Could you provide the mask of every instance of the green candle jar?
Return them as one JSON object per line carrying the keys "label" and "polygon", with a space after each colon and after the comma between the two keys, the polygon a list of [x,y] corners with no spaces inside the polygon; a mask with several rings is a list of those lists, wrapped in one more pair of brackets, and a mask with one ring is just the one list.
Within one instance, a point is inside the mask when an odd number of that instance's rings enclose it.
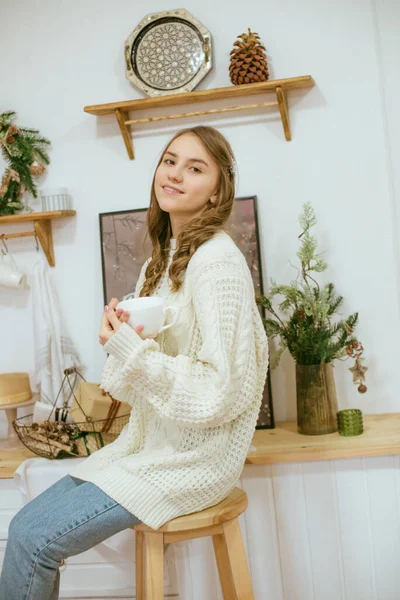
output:
{"label": "green candle jar", "polygon": [[345,409],[337,412],[338,433],[343,436],[354,436],[359,435],[363,433],[363,421],[362,414],[361,410],[357,409]]}

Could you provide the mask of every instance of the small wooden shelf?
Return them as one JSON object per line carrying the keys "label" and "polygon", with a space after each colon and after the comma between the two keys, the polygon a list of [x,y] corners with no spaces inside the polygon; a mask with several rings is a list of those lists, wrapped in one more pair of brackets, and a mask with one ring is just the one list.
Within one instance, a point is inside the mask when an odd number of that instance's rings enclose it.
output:
{"label": "small wooden shelf", "polygon": [[255,449],[250,449],[246,460],[246,464],[264,464],[311,461],[387,455],[400,455],[400,413],[388,413],[386,414],[377,414],[363,415],[364,433],[358,436],[345,437],[336,432],[324,435],[305,435],[298,433],[296,422],[278,422],[275,429],[265,430],[257,430],[254,435],[252,443]]}
{"label": "small wooden shelf", "polygon": [[30,458],[37,458],[38,456],[27,448],[22,447],[14,450],[6,450],[0,451],[0,479],[6,479],[13,478],[16,470],[20,465],[21,463]]}
{"label": "small wooden shelf", "polygon": [[[246,464],[266,464],[317,461],[334,459],[391,455],[400,455],[400,413],[389,413],[387,414],[363,415],[364,432],[361,436],[343,437],[336,433],[315,436],[298,434],[296,422],[278,422],[275,429],[261,430],[255,431],[252,443],[246,459]],[[24,460],[37,456],[26,448],[16,450],[0,451],[0,478],[12,478],[15,471]]]}
{"label": "small wooden shelf", "polygon": [[52,232],[52,226],[51,221],[54,219],[70,217],[77,215],[75,210],[58,210],[54,211],[26,213],[0,216],[0,227],[4,224],[12,224],[29,222],[33,222],[34,231],[12,233],[10,234],[0,234],[0,238],[7,239],[21,237],[37,236],[40,243],[46,256],[50,266],[55,266],[55,262]]}
{"label": "small wooden shelf", "polygon": [[[85,112],[98,116],[115,114],[130,159],[134,160],[131,126],[140,123],[144,123],[210,114],[221,113],[247,109],[274,107],[279,107],[286,140],[290,142],[291,136],[287,98],[287,92],[291,90],[314,87],[315,83],[311,75],[283,79],[271,80],[264,82],[219,88],[180,93],[98,105],[92,105],[84,107]],[[276,96],[276,101],[266,103],[241,105],[224,108],[174,114],[155,117],[149,117],[130,119],[129,112],[148,110],[161,107],[165,107],[212,101],[222,99],[257,95],[273,92]]]}

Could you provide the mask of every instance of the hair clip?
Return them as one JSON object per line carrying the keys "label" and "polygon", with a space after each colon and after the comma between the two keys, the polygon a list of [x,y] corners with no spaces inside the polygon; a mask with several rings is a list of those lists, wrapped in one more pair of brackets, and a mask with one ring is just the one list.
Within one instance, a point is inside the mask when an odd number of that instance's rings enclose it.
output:
{"label": "hair clip", "polygon": [[233,178],[234,172],[233,168],[234,167],[230,166],[228,168],[228,174],[231,180]]}

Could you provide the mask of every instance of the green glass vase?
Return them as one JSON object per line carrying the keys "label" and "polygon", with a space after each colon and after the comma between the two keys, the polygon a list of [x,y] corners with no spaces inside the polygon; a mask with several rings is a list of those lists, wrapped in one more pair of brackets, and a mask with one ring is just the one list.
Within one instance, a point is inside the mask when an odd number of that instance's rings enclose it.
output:
{"label": "green glass vase", "polygon": [[337,421],[336,416],[338,409],[336,390],[332,363],[324,363],[313,365],[301,365],[296,363],[297,414],[297,424],[299,433],[307,435],[319,435],[331,433],[337,431]]}

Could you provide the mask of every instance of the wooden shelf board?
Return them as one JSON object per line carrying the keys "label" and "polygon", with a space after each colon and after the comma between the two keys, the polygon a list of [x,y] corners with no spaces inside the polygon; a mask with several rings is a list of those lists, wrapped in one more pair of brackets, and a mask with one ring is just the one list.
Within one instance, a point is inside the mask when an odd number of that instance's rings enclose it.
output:
{"label": "wooden shelf board", "polygon": [[[337,433],[316,436],[302,435],[297,432],[297,426],[295,422],[278,422],[275,429],[261,430],[256,430],[252,442],[255,447],[254,452],[250,449],[245,464],[267,464],[297,462],[317,461],[334,459],[390,455],[400,454],[400,412],[374,415],[363,415],[364,432],[361,436],[345,437],[341,436]],[[25,459],[38,456],[25,448],[16,450],[0,451],[0,478],[13,478],[14,472]]]}
{"label": "wooden shelf board", "polygon": [[275,429],[256,431],[253,438],[254,451],[249,451],[246,461],[247,464],[266,464],[326,460],[342,458],[348,458],[400,454],[400,413],[389,413],[385,414],[363,415],[364,433],[358,436],[344,437],[335,432],[330,434],[313,436],[297,433],[297,424],[293,422],[278,422]]}
{"label": "wooden shelf board", "polygon": [[57,210],[55,211],[26,213],[10,215],[6,215],[0,216],[0,224],[11,223],[31,222],[33,221],[54,219],[75,216],[77,211],[73,210]]}
{"label": "wooden shelf board", "polygon": [[142,98],[132,100],[96,105],[85,106],[83,111],[98,116],[112,114],[118,109],[125,112],[171,106],[182,105],[228,98],[232,98],[255,95],[276,91],[276,88],[280,87],[287,91],[288,90],[307,88],[313,87],[315,83],[313,79],[310,75],[283,79],[273,80],[257,83],[202,90],[173,94],[165,96]]}
{"label": "wooden shelf board", "polygon": [[15,472],[22,462],[30,458],[38,457],[32,452],[27,448],[19,448],[15,450],[0,451],[0,479],[13,478]]}
{"label": "wooden shelf board", "polygon": [[55,259],[52,232],[52,220],[55,219],[76,216],[76,210],[55,210],[57,211],[37,212],[0,216],[0,225],[18,223],[33,222],[34,231],[12,233],[10,234],[0,234],[0,239],[5,239],[21,237],[29,237],[35,235],[42,247],[50,266],[55,267]]}

